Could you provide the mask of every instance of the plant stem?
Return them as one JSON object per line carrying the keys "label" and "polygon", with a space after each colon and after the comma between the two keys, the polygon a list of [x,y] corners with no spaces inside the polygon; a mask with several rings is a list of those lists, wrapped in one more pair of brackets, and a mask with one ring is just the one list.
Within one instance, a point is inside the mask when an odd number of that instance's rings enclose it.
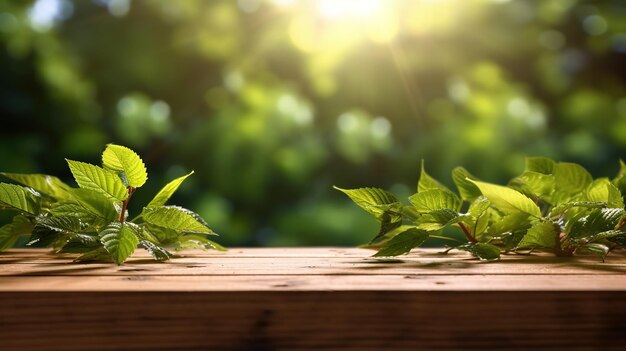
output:
{"label": "plant stem", "polygon": [[122,208],[119,220],[120,223],[123,224],[125,219],[125,215],[127,208],[129,202],[132,195],[135,191],[135,188],[129,186],[127,187],[128,191],[128,195],[127,198],[123,201],[122,206]]}
{"label": "plant stem", "polygon": [[472,243],[476,243],[479,241],[474,237],[473,237],[468,227],[463,223],[459,222],[458,224],[461,229],[465,235],[469,242],[470,241]]}

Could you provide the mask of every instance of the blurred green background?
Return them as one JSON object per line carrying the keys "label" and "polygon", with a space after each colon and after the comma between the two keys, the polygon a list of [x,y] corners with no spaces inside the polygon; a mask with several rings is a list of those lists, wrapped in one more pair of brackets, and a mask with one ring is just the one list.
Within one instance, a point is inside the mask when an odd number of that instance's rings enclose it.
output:
{"label": "blurred green background", "polygon": [[106,143],[113,142],[131,147],[146,159],[150,180],[134,197],[131,212],[150,199],[165,182],[192,169],[196,171],[172,201],[199,211],[222,237],[219,242],[228,245],[354,245],[366,242],[376,231],[376,222],[331,187],[379,186],[405,197],[414,192],[422,158],[430,174],[449,184],[452,167],[462,165],[484,180],[502,182],[522,169],[524,155],[538,155],[582,163],[596,176],[614,174],[626,148],[626,0],[589,1],[565,0],[466,0],[178,0],[0,0],[0,169],[4,171],[50,173],[71,181],[64,157],[97,163]]}

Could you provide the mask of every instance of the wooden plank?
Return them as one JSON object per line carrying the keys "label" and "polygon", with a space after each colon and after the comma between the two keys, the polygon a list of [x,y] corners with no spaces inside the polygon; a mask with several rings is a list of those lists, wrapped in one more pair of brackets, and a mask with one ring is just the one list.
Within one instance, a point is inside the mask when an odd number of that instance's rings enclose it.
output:
{"label": "wooden plank", "polygon": [[376,292],[370,291],[302,292],[246,292],[116,293],[20,293],[19,297],[0,292],[0,304],[11,307],[0,312],[0,334],[3,350],[69,350],[320,350],[526,350],[622,350],[626,341],[626,322],[624,318],[626,297],[623,293],[597,292],[443,292]]}
{"label": "wooden plank", "polygon": [[74,264],[71,256],[59,257],[49,255],[47,250],[11,250],[0,255],[0,350],[247,350],[455,350],[459,349],[556,350],[621,350],[626,341],[626,256],[614,254],[605,264],[592,257],[562,259],[539,254],[530,257],[506,256],[499,262],[482,263],[461,252],[443,256],[431,249],[418,250],[400,259],[376,260],[369,257],[372,251],[337,248],[248,249],[235,248],[226,253],[208,252],[185,252],[183,257],[164,263],[152,263],[144,252],[139,252],[124,266],[109,264]]}

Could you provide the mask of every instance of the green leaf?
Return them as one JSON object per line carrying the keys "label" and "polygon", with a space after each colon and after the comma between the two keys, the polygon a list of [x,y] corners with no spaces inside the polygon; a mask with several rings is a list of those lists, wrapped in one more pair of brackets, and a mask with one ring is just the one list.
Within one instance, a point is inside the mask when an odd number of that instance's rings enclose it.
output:
{"label": "green leaf", "polygon": [[349,197],[360,207],[380,220],[385,212],[394,206],[400,206],[400,203],[394,195],[382,189],[376,188],[343,189],[334,186],[335,189],[341,191]]}
{"label": "green leaf", "polygon": [[57,250],[57,253],[86,253],[102,247],[102,245],[98,237],[94,235],[80,234],[69,235],[65,242],[59,250]]}
{"label": "green leaf", "polygon": [[424,160],[422,160],[420,177],[418,182],[417,193],[424,191],[430,190],[437,189],[450,192],[448,188],[435,179],[430,176],[426,171],[424,165]]}
{"label": "green leaf", "polygon": [[26,245],[30,247],[34,247],[38,248],[47,247],[51,245],[61,238],[62,238],[63,234],[41,225],[35,225],[32,229],[28,240]]}
{"label": "green leaf", "polygon": [[424,190],[411,196],[409,200],[418,212],[423,213],[428,213],[439,210],[446,209],[456,211],[460,210],[461,202],[457,196],[449,191],[438,189],[431,189],[429,190]]}
{"label": "green leaf", "polygon": [[522,212],[538,218],[541,217],[541,212],[538,206],[529,198],[515,190],[502,186],[476,181],[472,181],[481,191],[484,196],[497,208],[506,214],[518,212]]}
{"label": "green leaf", "polygon": [[80,262],[101,261],[111,261],[112,258],[109,252],[103,247],[99,247],[85,253],[74,260],[76,262]]}
{"label": "green leaf", "polygon": [[590,244],[583,245],[576,248],[576,252],[579,253],[589,252],[599,257],[604,261],[609,252],[609,247],[603,244],[597,243],[588,243]]}
{"label": "green leaf", "polygon": [[574,163],[558,163],[554,169],[555,185],[556,190],[565,194],[572,195],[579,193],[584,193],[589,185],[592,183],[592,177],[589,172],[579,165]]}
{"label": "green leaf", "polygon": [[100,241],[106,250],[117,264],[120,265],[133,253],[136,247],[139,242],[138,237],[138,232],[140,229],[138,226],[128,222],[122,224],[118,222],[113,222],[104,228],[99,234]]}
{"label": "green leaf", "polygon": [[546,221],[539,221],[532,226],[525,235],[515,249],[549,248],[554,248],[556,244],[556,229],[553,223]]}
{"label": "green leaf", "polygon": [[71,234],[76,233],[82,230],[83,228],[80,221],[77,217],[61,216],[37,216],[36,219],[36,224],[43,226],[51,230],[62,233]]}
{"label": "green leaf", "polygon": [[386,245],[373,256],[375,257],[396,256],[408,253],[412,249],[421,245],[429,236],[429,232],[410,226],[405,225],[397,229],[399,233],[386,243]]}
{"label": "green leaf", "polygon": [[145,208],[143,212],[143,219],[148,223],[160,227],[187,233],[215,234],[198,215],[186,209],[175,206],[161,206],[163,207],[151,208]]}
{"label": "green leaf", "polygon": [[13,216],[12,222],[1,227],[0,228],[0,251],[3,251],[12,247],[17,239],[21,236],[30,234],[33,228],[32,224],[28,218],[20,215]]}
{"label": "green leaf", "polygon": [[486,210],[491,206],[491,204],[487,198],[482,196],[480,196],[474,200],[470,205],[468,212],[472,217],[477,218],[483,215]]}
{"label": "green leaf", "polygon": [[621,194],[617,187],[610,182],[608,178],[600,178],[595,180],[591,183],[587,189],[586,194],[588,200],[592,202],[605,202],[607,205],[607,207],[616,208],[624,208],[624,203]]}
{"label": "green leaf", "polygon": [[468,180],[476,180],[478,179],[468,172],[465,168],[461,167],[456,167],[452,172],[452,177],[463,200],[471,201],[478,197],[482,194],[480,190],[476,185]]}
{"label": "green leaf", "polygon": [[202,235],[192,234],[186,234],[180,237],[178,245],[177,250],[181,250],[191,248],[195,248],[205,250],[212,250],[225,251],[227,249]]}
{"label": "green leaf", "polygon": [[7,173],[1,173],[1,175],[9,179],[31,188],[50,197],[57,199],[66,199],[68,196],[67,191],[69,186],[56,177],[43,174],[29,174]]}
{"label": "green leaf", "polygon": [[163,187],[146,207],[151,208],[159,207],[164,205],[175,192],[187,177],[195,173],[192,171],[186,175],[182,176],[171,181]]}
{"label": "green leaf", "polygon": [[572,208],[603,208],[607,207],[607,203],[602,202],[574,201],[576,202],[568,202],[554,207],[550,212],[549,216],[552,217],[562,214]]}
{"label": "green leaf", "polygon": [[527,192],[536,197],[540,197],[544,198],[550,195],[554,191],[555,185],[555,177],[552,175],[548,175],[532,171],[526,171],[521,175],[513,179],[509,184],[510,187],[519,188],[523,192]]}
{"label": "green leaf", "polygon": [[400,215],[392,214],[388,212],[384,212],[380,219],[380,228],[378,234],[371,240],[369,244],[374,244],[382,238],[388,233],[393,230],[399,227],[402,223],[402,216]]}
{"label": "green leaf", "polygon": [[497,246],[487,243],[469,243],[456,247],[457,249],[470,252],[474,256],[484,261],[489,261],[496,260],[500,258],[500,250]]}
{"label": "green leaf", "polygon": [[144,248],[156,261],[165,261],[170,259],[173,255],[165,249],[147,240],[143,240],[139,242],[139,246]]}
{"label": "green leaf", "polygon": [[183,234],[178,231],[166,228],[159,227],[154,225],[146,224],[148,225],[143,226],[144,228],[143,236],[146,240],[150,238],[156,239],[157,243],[161,245],[172,245],[177,243],[179,238]]}
{"label": "green leaf", "polygon": [[528,171],[535,172],[547,175],[553,174],[556,163],[552,160],[548,158],[542,157],[527,157],[525,161],[526,165],[525,169]]}
{"label": "green leaf", "polygon": [[66,160],[77,183],[81,188],[95,191],[105,195],[106,197],[121,201],[125,200],[128,196],[128,191],[118,175],[112,172],[97,166],[77,161]]}
{"label": "green leaf", "polygon": [[505,249],[509,250],[515,248],[526,234],[528,230],[532,225],[528,214],[521,212],[517,212],[505,216],[494,222],[488,230],[489,237],[500,239],[504,245]]}
{"label": "green leaf", "polygon": [[572,225],[568,235],[573,239],[578,239],[587,237],[599,233],[615,229],[615,228],[622,218],[626,215],[626,211],[621,208],[604,208],[600,209],[595,209],[587,215],[580,218]]}
{"label": "green leaf", "polygon": [[0,183],[0,208],[4,207],[16,210],[31,215],[37,215],[40,210],[40,205],[41,197],[37,192],[31,189],[17,185],[4,183]]}
{"label": "green leaf", "polygon": [[72,198],[71,203],[81,206],[84,211],[107,223],[111,222],[119,218],[120,214],[113,203],[104,195],[100,192],[88,189],[71,189]]}
{"label": "green leaf", "polygon": [[146,168],[141,158],[135,152],[128,148],[123,146],[112,144],[108,144],[102,155],[103,168],[118,172],[123,172],[123,178],[126,179],[128,185],[134,188],[138,188],[145,184],[147,180],[147,173]]}

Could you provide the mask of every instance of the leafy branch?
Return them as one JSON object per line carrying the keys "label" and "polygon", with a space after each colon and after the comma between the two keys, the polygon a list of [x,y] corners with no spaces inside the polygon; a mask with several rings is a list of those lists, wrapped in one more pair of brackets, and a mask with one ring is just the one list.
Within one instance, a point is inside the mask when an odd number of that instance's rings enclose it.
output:
{"label": "leafy branch", "polygon": [[381,224],[380,230],[368,246],[379,249],[375,256],[395,256],[405,254],[430,238],[445,238],[443,230],[447,227],[458,227],[468,241],[450,248],[467,251],[482,260],[494,260],[499,258],[502,252],[548,251],[558,256],[571,256],[577,253],[594,253],[604,260],[610,251],[626,246],[626,213],[624,206],[626,195],[626,164],[620,160],[620,170],[617,176],[611,180],[604,178],[594,179],[582,166],[572,163],[559,163],[544,157],[531,157],[526,159],[525,171],[513,179],[505,186],[480,181],[461,166],[453,170],[452,177],[458,191],[454,192],[426,173],[423,163],[416,193],[409,198],[410,205],[402,204],[392,193],[376,188],[344,189],[334,187],[346,194],[359,206],[374,216]]}
{"label": "leafy branch", "polygon": [[176,249],[193,248],[225,250],[222,246],[208,239],[208,235],[216,235],[199,215],[185,208],[165,205],[185,179],[194,172],[173,180],[162,188],[150,202],[133,220],[128,220],[128,205],[132,196],[148,179],[146,168],[140,157],[132,150],[123,146],[108,144],[102,155],[102,167],[72,160],[66,160],[79,188],[73,188],[54,176],[39,174],[0,173],[4,177],[18,184],[0,183],[0,208],[15,212],[12,222],[0,227],[0,251],[10,248],[20,236],[30,236],[27,245],[37,247],[53,247],[55,252],[79,254],[76,261],[112,261],[121,264],[139,247],[145,248],[156,261],[168,260],[173,255],[165,247],[172,247]]}

